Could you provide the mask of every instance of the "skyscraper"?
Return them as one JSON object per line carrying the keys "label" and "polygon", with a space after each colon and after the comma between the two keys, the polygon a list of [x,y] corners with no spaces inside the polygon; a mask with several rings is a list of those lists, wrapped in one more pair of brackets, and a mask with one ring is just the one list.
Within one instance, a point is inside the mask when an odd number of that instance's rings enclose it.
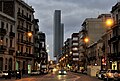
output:
{"label": "skyscraper", "polygon": [[64,37],[64,24],[61,23],[61,10],[55,10],[54,17],[54,57],[59,58],[60,54],[62,54],[62,50]]}

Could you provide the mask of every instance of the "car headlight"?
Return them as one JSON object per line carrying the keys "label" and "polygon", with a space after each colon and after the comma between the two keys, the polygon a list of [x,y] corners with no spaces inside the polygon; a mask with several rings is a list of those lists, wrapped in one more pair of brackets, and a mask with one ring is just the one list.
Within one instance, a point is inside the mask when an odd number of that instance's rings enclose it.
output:
{"label": "car headlight", "polygon": [[61,73],[61,71],[58,72]]}
{"label": "car headlight", "polygon": [[8,73],[5,73],[5,75],[8,75]]}
{"label": "car headlight", "polygon": [[66,71],[64,71],[64,74],[66,74]]}

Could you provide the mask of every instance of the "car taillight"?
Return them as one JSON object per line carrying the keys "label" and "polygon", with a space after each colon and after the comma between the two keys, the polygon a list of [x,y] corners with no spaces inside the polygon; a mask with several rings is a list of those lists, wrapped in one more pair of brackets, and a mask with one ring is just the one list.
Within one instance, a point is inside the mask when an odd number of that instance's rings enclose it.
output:
{"label": "car taillight", "polygon": [[120,73],[118,75],[120,78]]}

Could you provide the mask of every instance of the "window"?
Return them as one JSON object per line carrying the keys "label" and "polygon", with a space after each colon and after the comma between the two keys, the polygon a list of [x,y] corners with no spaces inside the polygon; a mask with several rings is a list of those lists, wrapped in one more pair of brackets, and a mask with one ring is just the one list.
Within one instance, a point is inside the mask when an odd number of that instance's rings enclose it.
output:
{"label": "window", "polygon": [[31,26],[29,26],[29,30],[31,31]]}
{"label": "window", "polygon": [[22,15],[24,15],[24,10],[22,10]]}
{"label": "window", "polygon": [[23,34],[21,34],[21,39],[23,42]]}
{"label": "window", "polygon": [[7,33],[8,31],[8,24],[7,22],[6,27]]}
{"label": "window", "polygon": [[29,15],[30,21],[31,19],[31,15]]}
{"label": "window", "polygon": [[72,48],[74,51],[77,51],[78,49],[79,48],[76,47]]}
{"label": "window", "polygon": [[78,37],[73,37],[73,40],[78,40]]}
{"label": "window", "polygon": [[10,32],[12,32],[13,26],[11,24],[10,28]]}
{"label": "window", "polygon": [[31,52],[31,47],[29,47],[29,55]]}
{"label": "window", "polygon": [[20,12],[20,8],[18,8],[18,12]]}
{"label": "window", "polygon": [[29,42],[31,42],[31,38],[29,38]]}
{"label": "window", "polygon": [[10,47],[12,47],[12,39],[10,39]]}
{"label": "window", "polygon": [[23,46],[21,46],[21,51],[23,54]]}
{"label": "window", "polygon": [[6,46],[8,46],[8,39],[6,37]]}
{"label": "window", "polygon": [[28,52],[28,48],[26,48],[26,52]]}
{"label": "window", "polygon": [[5,60],[5,64],[7,64],[7,57]]}
{"label": "window", "polygon": [[74,61],[78,61],[80,59],[78,58],[73,58]]}
{"label": "window", "polygon": [[44,42],[42,42],[42,47],[46,47],[44,45]]}
{"label": "window", "polygon": [[80,55],[77,53],[73,53],[73,55]]}
{"label": "window", "polygon": [[78,43],[73,43],[73,45],[78,45]]}
{"label": "window", "polygon": [[4,22],[1,22],[1,28],[4,28]]}
{"label": "window", "polygon": [[28,13],[26,14],[27,16],[28,18]]}
{"label": "window", "polygon": [[20,46],[18,44],[18,52],[20,50]]}
{"label": "window", "polygon": [[18,41],[20,38],[20,33],[18,33]]}

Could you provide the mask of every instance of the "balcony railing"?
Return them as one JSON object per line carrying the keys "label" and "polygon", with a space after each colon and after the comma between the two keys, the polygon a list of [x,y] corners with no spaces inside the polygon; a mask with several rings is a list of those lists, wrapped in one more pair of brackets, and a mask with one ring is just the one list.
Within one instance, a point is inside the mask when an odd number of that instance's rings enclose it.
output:
{"label": "balcony railing", "polygon": [[32,54],[30,54],[26,52],[23,53],[23,52],[16,51],[16,55],[17,57],[28,58],[34,58],[34,55]]}
{"label": "balcony railing", "polygon": [[27,17],[23,14],[19,12],[17,14],[19,19],[20,18],[21,18],[25,20],[26,18]]}
{"label": "balcony railing", "polygon": [[111,59],[116,60],[120,59],[120,52],[118,53],[108,53],[108,58]]}
{"label": "balcony railing", "polygon": [[17,39],[17,43],[24,44],[26,44],[26,41],[22,39]]}
{"label": "balcony railing", "polygon": [[13,32],[9,32],[9,36],[11,37],[15,37],[15,33]]}
{"label": "balcony railing", "polygon": [[120,40],[120,35],[116,36],[113,36],[109,41],[108,39],[108,44],[111,44],[113,42],[118,42],[116,41]]}
{"label": "balcony railing", "polygon": [[9,47],[9,51],[13,51],[14,52],[15,51],[15,47]]}
{"label": "balcony railing", "polygon": [[2,36],[6,35],[6,29],[0,28],[0,35]]}
{"label": "balcony railing", "polygon": [[0,45],[0,51],[5,51],[6,50],[6,46],[2,45]]}
{"label": "balcony railing", "polygon": [[27,40],[25,41],[26,45],[33,45],[35,44]]}
{"label": "balcony railing", "polygon": [[18,25],[17,30],[24,31],[28,30],[24,27],[19,25]]}

